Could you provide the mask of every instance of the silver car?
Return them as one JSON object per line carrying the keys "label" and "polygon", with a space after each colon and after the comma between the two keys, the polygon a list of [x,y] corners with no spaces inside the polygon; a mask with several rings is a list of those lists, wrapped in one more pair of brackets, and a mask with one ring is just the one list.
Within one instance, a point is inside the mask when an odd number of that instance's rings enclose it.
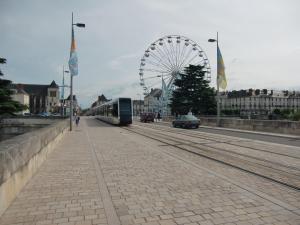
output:
{"label": "silver car", "polygon": [[192,115],[182,115],[178,117],[173,121],[172,122],[173,127],[190,128],[198,128],[200,124],[200,119],[199,119]]}

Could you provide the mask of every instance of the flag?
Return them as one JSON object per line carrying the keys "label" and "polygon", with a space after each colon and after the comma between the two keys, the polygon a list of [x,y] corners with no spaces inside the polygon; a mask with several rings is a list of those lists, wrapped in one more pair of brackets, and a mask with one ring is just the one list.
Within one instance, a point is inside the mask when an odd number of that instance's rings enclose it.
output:
{"label": "flag", "polygon": [[220,88],[221,87],[222,89],[226,89],[227,85],[227,83],[225,73],[225,68],[222,56],[218,45],[217,48],[217,82]]}
{"label": "flag", "polygon": [[76,52],[76,45],[74,35],[74,30],[72,26],[72,34],[71,47],[70,51],[69,68],[70,72],[72,76],[77,75],[78,75],[78,60]]}
{"label": "flag", "polygon": [[163,78],[162,79],[162,99],[164,102],[167,94],[167,87],[165,82]]}

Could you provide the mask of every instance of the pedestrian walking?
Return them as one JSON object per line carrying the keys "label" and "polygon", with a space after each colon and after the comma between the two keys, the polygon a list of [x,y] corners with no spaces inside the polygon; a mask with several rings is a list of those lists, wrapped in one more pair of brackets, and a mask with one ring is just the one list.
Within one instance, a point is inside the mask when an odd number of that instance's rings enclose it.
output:
{"label": "pedestrian walking", "polygon": [[159,111],[157,114],[157,118],[159,122],[161,120],[161,116]]}
{"label": "pedestrian walking", "polygon": [[79,124],[80,118],[78,115],[76,118],[76,126],[80,125]]}

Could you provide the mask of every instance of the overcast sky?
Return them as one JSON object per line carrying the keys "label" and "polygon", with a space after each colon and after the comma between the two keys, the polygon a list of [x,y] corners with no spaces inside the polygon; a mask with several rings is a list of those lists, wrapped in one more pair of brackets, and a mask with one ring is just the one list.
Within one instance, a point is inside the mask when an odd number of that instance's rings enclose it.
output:
{"label": "overcast sky", "polygon": [[76,28],[75,35],[79,65],[79,75],[74,78],[74,91],[83,107],[87,107],[96,100],[96,96],[102,93],[109,98],[124,96],[139,99],[138,93],[142,93],[142,89],[139,85],[139,71],[140,60],[144,53],[151,43],[163,36],[174,34],[182,35],[188,37],[200,45],[206,53],[212,68],[212,79],[211,86],[215,86],[216,72],[216,44],[206,42],[210,38],[216,38],[216,32],[219,31],[219,42],[225,65],[228,85],[228,90],[238,89],[259,88],[300,90],[300,1],[296,0],[175,0],[60,0],[0,0],[0,57],[7,58],[7,65],[0,65],[6,79],[10,79],[16,83],[50,84],[53,79],[60,85],[62,78],[62,66],[67,67],[70,47],[71,25],[71,13],[74,12],[74,22],[81,22],[87,24],[85,29]]}

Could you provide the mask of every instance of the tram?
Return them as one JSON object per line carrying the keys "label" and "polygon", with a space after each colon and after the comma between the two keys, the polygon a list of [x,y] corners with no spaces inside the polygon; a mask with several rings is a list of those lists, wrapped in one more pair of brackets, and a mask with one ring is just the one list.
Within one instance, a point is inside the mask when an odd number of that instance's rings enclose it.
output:
{"label": "tram", "polygon": [[133,109],[132,104],[131,98],[117,98],[94,108],[92,109],[92,113],[97,119],[116,125],[125,125],[132,124],[132,114],[133,116],[132,109]]}

